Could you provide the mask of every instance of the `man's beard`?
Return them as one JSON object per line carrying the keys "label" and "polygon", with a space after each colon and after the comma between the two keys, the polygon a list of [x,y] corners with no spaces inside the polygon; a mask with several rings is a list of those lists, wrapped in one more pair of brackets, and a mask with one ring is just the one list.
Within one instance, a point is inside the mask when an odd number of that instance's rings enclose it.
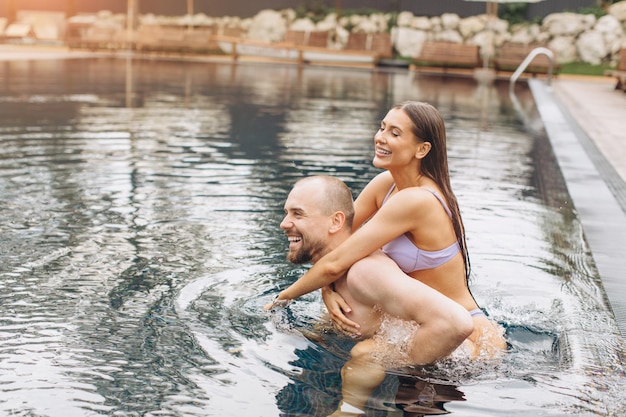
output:
{"label": "man's beard", "polygon": [[307,245],[302,245],[300,249],[296,251],[289,251],[287,255],[287,260],[294,264],[302,264],[316,261],[323,255],[324,245],[320,242],[314,242]]}

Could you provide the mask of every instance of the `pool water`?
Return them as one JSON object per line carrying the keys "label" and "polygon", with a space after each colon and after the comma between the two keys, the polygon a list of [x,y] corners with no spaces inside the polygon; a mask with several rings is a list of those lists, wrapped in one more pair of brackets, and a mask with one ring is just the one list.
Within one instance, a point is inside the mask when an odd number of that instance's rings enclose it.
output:
{"label": "pool water", "polygon": [[339,371],[348,356],[352,341],[320,329],[323,315],[319,293],[308,294],[284,310],[268,313],[261,306],[305,271],[285,261],[287,242],[278,226],[283,214],[282,204],[295,179],[324,172],[345,180],[356,194],[378,171],[371,166],[374,133],[390,105],[409,99],[431,102],[446,120],[452,181],[465,221],[472,266],[472,291],[479,302],[506,330],[511,349],[499,363],[451,359],[423,369],[391,370],[368,404],[367,416],[406,416],[449,413],[456,416],[624,416],[624,347],[580,224],[563,183],[529,90],[517,89],[518,106],[512,105],[506,84],[477,85],[473,79],[419,75],[405,71],[346,70],[273,65],[102,58],[83,59],[2,62],[0,70],[0,414],[22,416],[326,416],[336,409],[342,387]]}

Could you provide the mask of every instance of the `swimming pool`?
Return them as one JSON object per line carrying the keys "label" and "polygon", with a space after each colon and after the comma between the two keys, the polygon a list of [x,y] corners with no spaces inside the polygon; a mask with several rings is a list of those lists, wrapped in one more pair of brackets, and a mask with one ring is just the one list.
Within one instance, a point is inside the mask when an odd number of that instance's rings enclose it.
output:
{"label": "swimming pool", "polygon": [[371,166],[373,134],[389,105],[408,99],[427,101],[439,108],[447,124],[452,181],[465,221],[473,270],[472,291],[482,306],[507,328],[511,349],[500,364],[447,363],[406,376],[391,372],[372,400],[367,415],[399,415],[394,404],[408,398],[417,414],[449,412],[457,416],[568,415],[624,415],[623,346],[600,279],[529,91],[518,89],[519,109],[511,105],[507,85],[478,85],[471,79],[424,76],[402,71],[334,70],[311,67],[97,58],[91,59],[0,62],[1,263],[0,273],[0,413],[12,415],[77,416],[93,415],[206,416],[326,416],[339,401],[339,372],[351,343],[332,334],[315,331],[322,312],[317,294],[307,295],[282,312],[264,313],[261,306],[303,272],[285,260],[286,241],[279,228],[284,198],[294,181],[304,175],[330,173],[346,181],[356,194],[377,171]]}

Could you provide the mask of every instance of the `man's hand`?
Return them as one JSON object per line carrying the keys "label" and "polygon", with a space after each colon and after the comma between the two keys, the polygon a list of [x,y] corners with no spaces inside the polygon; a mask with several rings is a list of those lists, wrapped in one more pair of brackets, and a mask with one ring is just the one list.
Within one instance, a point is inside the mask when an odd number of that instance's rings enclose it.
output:
{"label": "man's hand", "polygon": [[361,337],[360,327],[357,323],[349,319],[346,315],[352,311],[350,307],[340,295],[329,287],[325,287],[322,291],[322,297],[334,326],[341,331],[353,337]]}

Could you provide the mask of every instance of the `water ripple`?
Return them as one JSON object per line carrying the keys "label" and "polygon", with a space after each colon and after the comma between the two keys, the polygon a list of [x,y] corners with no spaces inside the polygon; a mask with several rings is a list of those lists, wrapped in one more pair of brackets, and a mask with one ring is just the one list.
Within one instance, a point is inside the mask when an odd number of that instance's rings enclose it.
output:
{"label": "water ripple", "polygon": [[[506,328],[512,349],[500,365],[448,362],[424,375],[390,375],[372,405],[382,411],[402,386],[399,377],[430,389],[467,397],[450,407],[459,416],[499,416],[514,413],[599,413],[619,415],[623,401],[623,347],[575,212],[553,168],[539,128],[528,135],[498,85],[477,87],[472,80],[425,78],[405,73],[264,66],[97,59],[36,63],[7,63],[0,71],[4,79],[0,118],[0,254],[0,414],[62,416],[105,415],[268,415],[332,412],[340,394],[340,371],[352,343],[319,328],[323,313],[318,293],[305,296],[286,310],[266,314],[261,306],[304,272],[285,260],[286,241],[279,227],[283,202],[293,182],[306,174],[329,173],[346,181],[357,194],[378,171],[371,166],[373,137],[383,113],[391,104],[412,98],[429,101],[440,109],[446,122],[452,179],[464,216],[473,268],[472,289],[479,302]],[[532,109],[532,100],[520,91],[524,107]]]}

